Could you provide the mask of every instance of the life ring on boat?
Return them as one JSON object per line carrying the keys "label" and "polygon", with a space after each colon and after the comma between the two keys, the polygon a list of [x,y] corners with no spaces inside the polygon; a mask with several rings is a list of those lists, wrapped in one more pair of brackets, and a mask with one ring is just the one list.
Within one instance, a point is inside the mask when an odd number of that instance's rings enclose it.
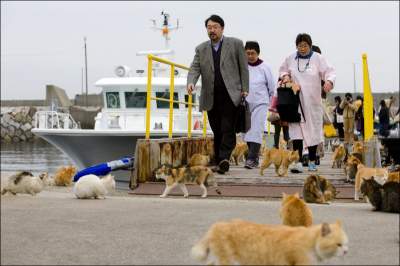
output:
{"label": "life ring on boat", "polygon": [[78,182],[79,178],[85,175],[93,174],[98,176],[102,176],[106,175],[112,171],[126,169],[133,167],[134,157],[124,157],[117,160],[112,161],[91,166],[87,168],[83,169],[75,174],[74,178],[74,182]]}

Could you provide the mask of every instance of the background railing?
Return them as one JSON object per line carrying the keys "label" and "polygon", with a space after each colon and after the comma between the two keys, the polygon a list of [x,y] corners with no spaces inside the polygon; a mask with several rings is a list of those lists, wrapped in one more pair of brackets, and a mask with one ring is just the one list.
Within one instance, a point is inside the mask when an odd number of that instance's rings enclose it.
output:
{"label": "background railing", "polygon": [[[169,122],[168,137],[172,139],[173,123],[173,103],[182,104],[188,104],[188,131],[187,136],[191,138],[192,122],[192,106],[198,106],[198,104],[192,104],[192,96],[190,93],[188,98],[188,102],[183,101],[179,101],[173,100],[174,88],[175,68],[180,68],[186,70],[190,70],[190,68],[186,66],[169,61],[163,58],[157,57],[153,55],[149,54],[148,57],[148,66],[147,95],[146,102],[147,100],[146,109],[146,139],[149,139],[150,135],[150,120],[151,104],[151,100],[165,101],[170,103],[169,108]],[[170,95],[169,99],[160,98],[151,96],[152,86],[152,62],[155,61],[169,65],[171,66],[170,73],[170,90],[169,88]],[[206,135],[207,115],[205,111],[203,113],[203,137],[207,136]]]}

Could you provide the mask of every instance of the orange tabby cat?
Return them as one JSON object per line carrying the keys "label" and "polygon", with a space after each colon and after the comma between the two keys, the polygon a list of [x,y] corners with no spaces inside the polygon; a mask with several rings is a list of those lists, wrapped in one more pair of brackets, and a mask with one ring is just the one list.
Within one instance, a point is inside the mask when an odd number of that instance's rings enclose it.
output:
{"label": "orange tabby cat", "polygon": [[207,260],[208,265],[310,265],[335,256],[342,256],[346,254],[348,250],[348,239],[346,234],[343,229],[340,220],[333,224],[329,224],[325,223],[308,227],[294,227],[282,225],[272,225],[260,224],[236,219],[228,222],[218,222],[212,225],[204,237],[192,248],[191,253],[193,258],[203,262]]}
{"label": "orange tabby cat", "polygon": [[192,155],[189,161],[188,166],[207,166],[210,160],[210,156],[206,155],[202,155],[202,154],[197,153]]}
{"label": "orange tabby cat", "polygon": [[248,152],[248,148],[247,143],[243,142],[238,142],[235,147],[231,154],[231,158],[230,160],[235,162],[235,163],[237,166],[239,162],[244,162]]}
{"label": "orange tabby cat", "polygon": [[76,172],[77,169],[75,167],[71,166],[66,166],[68,167],[62,167],[58,169],[54,177],[54,182],[56,186],[70,186],[72,183],[72,178]]}
{"label": "orange tabby cat", "polygon": [[336,168],[340,168],[342,167],[342,163],[345,156],[345,149],[343,144],[340,144],[335,150],[332,157],[333,163],[332,162],[332,167],[333,169],[336,164]]}
{"label": "orange tabby cat", "polygon": [[307,227],[312,225],[313,216],[311,210],[303,200],[299,198],[299,192],[292,195],[288,195],[283,192],[282,194],[283,198],[282,199],[282,203],[280,213],[281,218],[284,225],[293,226],[305,226]]}
{"label": "orange tabby cat", "polygon": [[[275,165],[275,172],[276,172],[278,176],[285,176],[287,175],[288,167],[292,162],[297,162],[299,159],[299,154],[297,150],[295,151],[286,150],[278,149],[274,148],[270,149],[265,148],[264,153],[264,157],[260,167],[260,175],[263,175],[264,169],[268,168],[272,163]],[[279,170],[282,165],[283,173],[280,173]]]}

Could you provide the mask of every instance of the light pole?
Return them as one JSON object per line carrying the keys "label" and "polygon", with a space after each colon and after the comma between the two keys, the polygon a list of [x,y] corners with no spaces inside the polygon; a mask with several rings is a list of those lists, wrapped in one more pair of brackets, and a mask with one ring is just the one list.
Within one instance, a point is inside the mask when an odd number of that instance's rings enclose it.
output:
{"label": "light pole", "polygon": [[86,91],[85,102],[87,108],[88,106],[88,80],[87,63],[87,57],[86,40],[86,35],[84,38],[84,42],[85,58],[85,77],[86,87]]}

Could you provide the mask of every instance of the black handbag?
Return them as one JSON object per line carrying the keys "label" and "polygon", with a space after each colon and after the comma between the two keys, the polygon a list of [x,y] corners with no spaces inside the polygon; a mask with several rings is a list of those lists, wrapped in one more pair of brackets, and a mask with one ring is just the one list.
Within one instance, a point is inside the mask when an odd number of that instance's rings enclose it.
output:
{"label": "black handbag", "polygon": [[250,129],[251,125],[251,114],[249,108],[249,106],[244,97],[242,97],[241,101],[238,107],[238,111],[235,130],[236,133],[245,133]]}
{"label": "black handbag", "polygon": [[301,115],[302,114],[298,113],[298,108],[300,104],[301,111],[303,114],[304,121],[305,119],[302,107],[300,102],[299,93],[295,94],[292,89],[291,87],[280,87],[277,89],[278,97],[278,101],[277,108],[281,121],[293,123],[296,123],[301,121]]}

